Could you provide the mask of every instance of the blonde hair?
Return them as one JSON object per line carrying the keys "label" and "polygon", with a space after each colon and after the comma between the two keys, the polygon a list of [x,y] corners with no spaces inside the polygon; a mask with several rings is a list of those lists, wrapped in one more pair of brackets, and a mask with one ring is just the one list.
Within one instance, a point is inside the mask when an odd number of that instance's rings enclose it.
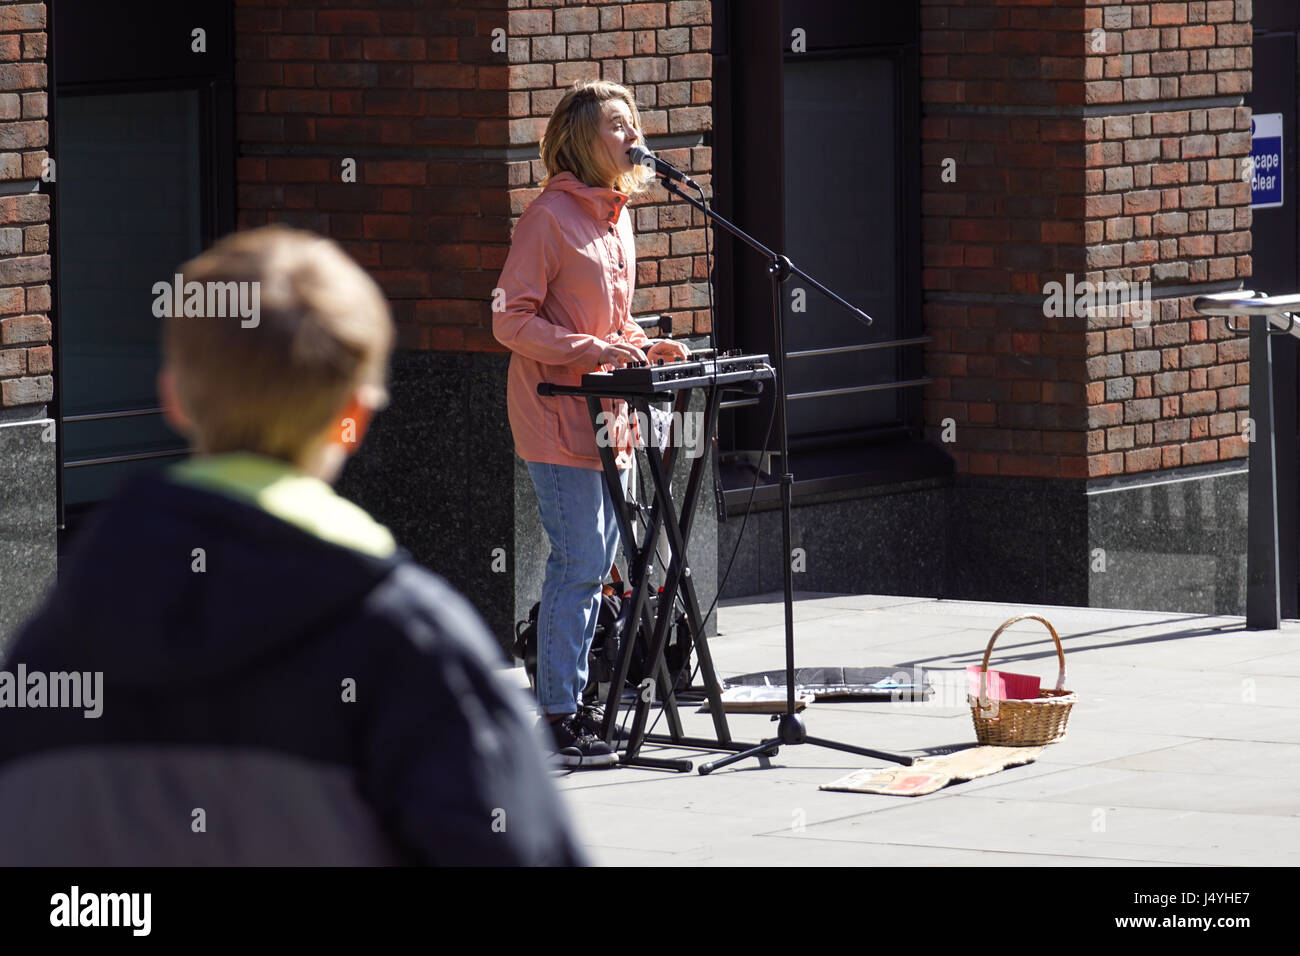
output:
{"label": "blonde hair", "polygon": [[184,283],[256,283],[258,310],[255,322],[220,316],[169,315],[164,322],[163,345],[166,362],[173,370],[178,400],[194,425],[197,449],[205,454],[248,450],[297,464],[356,389],[362,389],[364,403],[378,409],[388,400],[384,381],[394,333],[388,304],[374,280],[333,241],[310,232],[274,225],[228,236],[179,269]]}
{"label": "blonde hair", "polygon": [[[641,123],[633,95],[625,86],[608,81],[601,80],[577,83],[566,92],[554,109],[547,123],[540,146],[541,158],[547,172],[543,185],[554,175],[567,170],[587,185],[607,185],[608,161],[602,161],[604,153],[599,144],[602,107],[606,102],[617,99],[627,105],[635,129],[640,135]],[[640,164],[634,164],[632,171],[618,172],[612,187],[628,195],[634,195],[645,191],[653,178]]]}

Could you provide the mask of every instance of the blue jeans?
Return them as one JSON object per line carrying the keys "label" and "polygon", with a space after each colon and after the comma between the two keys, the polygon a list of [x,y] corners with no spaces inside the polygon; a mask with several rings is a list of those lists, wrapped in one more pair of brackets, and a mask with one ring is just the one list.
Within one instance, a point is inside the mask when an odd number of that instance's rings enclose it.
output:
{"label": "blue jeans", "polygon": [[[550,542],[538,617],[538,646],[536,691],[542,714],[576,714],[588,676],[588,657],[599,615],[601,587],[618,552],[619,536],[616,513],[602,471],[526,461],[537,494],[540,517]],[[626,493],[629,471],[619,472]]]}

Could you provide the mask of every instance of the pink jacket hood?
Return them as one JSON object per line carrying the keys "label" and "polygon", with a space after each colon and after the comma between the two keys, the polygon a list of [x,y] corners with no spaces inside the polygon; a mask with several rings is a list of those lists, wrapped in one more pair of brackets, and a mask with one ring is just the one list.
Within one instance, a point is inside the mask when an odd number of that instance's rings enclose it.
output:
{"label": "pink jacket hood", "polygon": [[613,222],[617,220],[621,211],[629,199],[627,195],[612,188],[591,186],[584,183],[571,173],[565,171],[548,178],[543,192],[556,191],[570,195],[579,206],[595,219]]}

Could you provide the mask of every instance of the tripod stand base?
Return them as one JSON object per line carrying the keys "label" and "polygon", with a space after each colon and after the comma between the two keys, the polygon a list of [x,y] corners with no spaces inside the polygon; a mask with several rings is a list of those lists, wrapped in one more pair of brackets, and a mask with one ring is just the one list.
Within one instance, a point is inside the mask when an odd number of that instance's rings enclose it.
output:
{"label": "tripod stand base", "polygon": [[750,750],[754,745],[749,743],[732,741],[722,742],[706,738],[686,737],[676,738],[670,735],[648,734],[644,737],[645,742],[686,749],[694,749],[712,751],[730,751],[737,752]]}
{"label": "tripod stand base", "polygon": [[[678,748],[716,751],[720,750],[749,751],[753,745],[734,742],[723,743],[703,738],[685,737],[675,738],[670,735],[646,735],[643,741]],[[619,766],[626,766],[665,770],[688,774],[695,767],[689,759],[677,758],[660,758],[643,756],[639,752],[631,757],[626,753],[620,753]]]}
{"label": "tripod stand base", "polygon": [[627,766],[674,771],[681,773],[689,773],[693,766],[690,760],[684,759],[671,759],[647,757],[638,755],[630,756],[621,753],[618,766]]}
{"label": "tripod stand base", "polygon": [[745,751],[702,764],[697,768],[700,775],[707,775],[713,771],[751,757],[773,757],[781,746],[792,746],[808,744],[834,750],[888,761],[905,766],[912,766],[916,758],[856,746],[807,735],[801,717],[796,714],[786,713],[781,716],[778,726],[778,737],[766,740]]}

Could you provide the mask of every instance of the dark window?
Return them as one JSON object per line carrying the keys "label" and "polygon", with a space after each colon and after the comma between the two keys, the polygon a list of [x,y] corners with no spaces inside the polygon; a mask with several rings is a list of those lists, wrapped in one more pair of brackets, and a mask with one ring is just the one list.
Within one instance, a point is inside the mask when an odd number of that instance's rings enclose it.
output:
{"label": "dark window", "polygon": [[[787,57],[784,72],[785,143],[784,194],[786,252],[801,268],[875,319],[870,327],[795,277],[787,288],[804,291],[804,312],[794,312],[795,302],[786,298],[786,343],[792,357],[787,366],[787,390],[793,395],[895,381],[899,355],[886,349],[801,356],[797,353],[897,339],[900,335],[897,237],[899,218],[896,189],[898,137],[895,119],[895,65],[890,59],[855,56],[830,58],[799,55]],[[899,391],[874,391],[792,400],[788,406],[791,437],[859,433],[874,426],[898,424],[902,419]]]}
{"label": "dark window", "polygon": [[58,211],[59,307],[61,339],[64,500],[70,506],[104,499],[127,473],[185,453],[186,443],[163,424],[155,388],[159,359],[159,320],[153,315],[153,284],[171,281],[173,266],[202,250],[200,94],[193,90],[75,95],[61,97],[58,116],[60,202]]}
{"label": "dark window", "polygon": [[[795,276],[787,282],[784,302],[789,438],[796,496],[950,473],[952,460],[924,442],[920,386],[924,382],[920,285],[919,6],[914,0],[886,6],[819,0],[716,0],[714,10],[714,202],[720,212],[875,319],[869,327]],[[773,349],[768,264],[751,249],[720,234],[715,277],[719,291],[717,332],[720,346],[762,352]],[[771,419],[771,394],[727,407],[720,429],[724,482],[730,504],[746,500],[753,475],[751,466]],[[759,500],[775,498],[775,487],[760,484]],[[804,47],[792,49],[796,29]],[[774,433],[768,445],[769,455],[779,441]]]}
{"label": "dark window", "polygon": [[[234,227],[234,171],[232,5],[228,0],[197,0],[180,6],[167,0],[132,0],[112,5],[93,0],[61,0],[51,11],[53,98],[51,107],[54,223],[54,339],[57,359],[55,407],[60,429],[60,512],[69,527],[87,507],[106,497],[132,472],[160,467],[186,454],[186,442],[167,427],[161,415],[155,381],[160,362],[160,321],[153,311],[155,283],[170,282],[177,266]],[[195,43],[194,30],[203,29],[202,43]]]}

